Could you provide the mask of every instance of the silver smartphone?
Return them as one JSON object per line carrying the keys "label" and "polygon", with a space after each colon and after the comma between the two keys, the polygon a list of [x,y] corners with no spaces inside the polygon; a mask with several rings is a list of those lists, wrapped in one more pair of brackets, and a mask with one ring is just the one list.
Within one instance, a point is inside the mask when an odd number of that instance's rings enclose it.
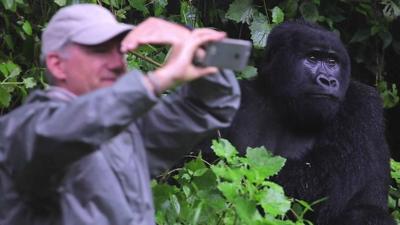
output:
{"label": "silver smartphone", "polygon": [[242,70],[246,67],[249,57],[251,53],[252,43],[246,40],[226,38],[220,41],[210,43],[205,46],[206,54],[205,58],[201,60],[196,60],[196,65],[205,66],[214,66],[220,68],[229,69],[238,71]]}

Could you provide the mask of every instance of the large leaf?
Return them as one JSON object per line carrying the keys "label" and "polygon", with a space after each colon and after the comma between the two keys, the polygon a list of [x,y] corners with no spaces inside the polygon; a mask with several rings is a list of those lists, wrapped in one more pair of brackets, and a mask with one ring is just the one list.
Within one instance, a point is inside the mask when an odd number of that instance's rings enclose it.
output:
{"label": "large leaf", "polygon": [[236,0],[231,4],[230,4],[229,8],[225,16],[226,18],[234,21],[238,23],[240,22],[250,24],[251,18],[252,18],[255,11],[255,10],[252,5],[250,0]]}
{"label": "large leaf", "polygon": [[7,46],[10,50],[14,50],[14,44],[12,36],[8,34],[7,33],[4,37],[5,42]]}
{"label": "large leaf", "polygon": [[380,38],[383,42],[383,48],[387,48],[392,42],[393,38],[391,33],[389,31],[385,30],[383,31],[378,34]]}
{"label": "large leaf", "polygon": [[0,72],[2,75],[2,77],[7,77],[9,73],[9,72],[7,68],[6,63],[0,63]]}
{"label": "large leaf", "polygon": [[164,11],[167,5],[168,5],[168,1],[166,0],[155,0],[154,3],[154,12],[155,16],[161,16],[161,15]]}
{"label": "large leaf", "polygon": [[23,31],[28,35],[30,35],[28,36],[32,35],[32,28],[30,23],[28,23],[30,22],[26,20],[26,22],[25,20],[22,26]]}
{"label": "large leaf", "polygon": [[274,156],[263,147],[258,147],[260,148],[248,148],[246,154],[247,159],[248,157],[248,163],[254,174],[256,180],[264,180],[264,179],[277,174],[282,168],[284,165],[286,161],[287,160],[279,156]]}
{"label": "large leaf", "polygon": [[301,14],[306,20],[314,22],[318,21],[319,15],[318,9],[316,5],[310,2],[305,2],[301,4],[300,9]]}
{"label": "large leaf", "polygon": [[357,42],[362,42],[369,38],[370,36],[370,30],[365,28],[361,28],[357,30],[356,33],[355,33],[350,41],[350,43]]}
{"label": "large leaf", "polygon": [[268,188],[264,189],[261,195],[260,203],[263,209],[268,213],[274,216],[283,215],[287,214],[286,213],[290,208],[291,204],[284,194],[283,188],[280,186],[276,184],[269,182],[270,188]]}
{"label": "large leaf", "polygon": [[148,15],[149,13],[148,9],[146,7],[146,0],[129,0],[129,5],[133,8],[139,11],[144,13],[144,15]]}
{"label": "large leaf", "polygon": [[23,81],[25,88],[27,88],[27,89],[35,87],[37,84],[36,80],[32,77],[27,77],[29,78],[24,78]]}
{"label": "large leaf", "polygon": [[257,68],[253,66],[246,66],[238,75],[238,79],[249,79],[254,77],[257,76]]}
{"label": "large leaf", "polygon": [[216,165],[212,165],[211,168],[215,175],[220,178],[231,181],[239,183],[243,178],[243,177],[246,172],[246,170],[244,170],[241,168],[234,168],[227,166],[221,161]]}
{"label": "large leaf", "polygon": [[57,5],[61,6],[61,7],[66,5],[67,1],[68,0],[54,0],[54,1]]}
{"label": "large leaf", "polygon": [[238,151],[236,149],[228,140],[222,138],[218,140],[214,140],[213,139],[211,148],[212,148],[216,155],[227,160],[228,162],[232,162],[233,158],[238,154]]}
{"label": "large leaf", "polygon": [[11,11],[15,12],[15,7],[16,1],[14,0],[1,0],[3,4],[5,9],[7,10],[11,10]]}
{"label": "large leaf", "polygon": [[253,46],[257,48],[263,48],[267,45],[266,44],[267,37],[271,30],[271,24],[268,23],[268,20],[266,16],[262,14],[257,14],[254,18],[250,26],[251,34],[251,38],[253,42]]}
{"label": "large leaf", "polygon": [[222,183],[218,184],[218,188],[223,194],[228,201],[233,201],[236,196],[238,195],[238,191],[237,184],[235,184],[227,182],[220,182]]}
{"label": "large leaf", "polygon": [[396,4],[394,1],[390,1],[388,2],[387,2],[383,10],[383,15],[390,21],[391,21],[399,16],[400,16],[400,4]]}
{"label": "large leaf", "polygon": [[243,220],[241,221],[243,222],[238,224],[242,224],[247,222],[250,221],[256,221],[260,219],[261,219],[261,217],[257,210],[256,205],[257,205],[255,202],[245,198],[237,196],[233,203],[234,207],[235,207],[240,219]]}
{"label": "large leaf", "polygon": [[11,99],[11,95],[10,94],[6,89],[1,86],[0,87],[0,107],[8,107],[10,103]]}
{"label": "large leaf", "polygon": [[298,5],[298,1],[300,0],[287,0],[279,4],[280,8],[282,8],[285,13],[286,17],[290,18],[294,18],[292,17],[296,16]]}
{"label": "large leaf", "polygon": [[278,24],[284,21],[284,14],[283,12],[279,7],[275,6],[272,10],[272,22],[276,24]]}

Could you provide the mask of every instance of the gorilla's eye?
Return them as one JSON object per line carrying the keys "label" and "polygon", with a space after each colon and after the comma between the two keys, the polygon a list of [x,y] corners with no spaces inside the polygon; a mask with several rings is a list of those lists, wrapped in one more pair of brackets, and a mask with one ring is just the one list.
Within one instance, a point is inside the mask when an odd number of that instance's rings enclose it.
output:
{"label": "gorilla's eye", "polygon": [[317,62],[317,57],[315,55],[311,54],[307,56],[307,60],[310,62],[315,63]]}
{"label": "gorilla's eye", "polygon": [[337,64],[337,60],[333,58],[328,58],[327,61],[327,65],[332,67],[336,65]]}

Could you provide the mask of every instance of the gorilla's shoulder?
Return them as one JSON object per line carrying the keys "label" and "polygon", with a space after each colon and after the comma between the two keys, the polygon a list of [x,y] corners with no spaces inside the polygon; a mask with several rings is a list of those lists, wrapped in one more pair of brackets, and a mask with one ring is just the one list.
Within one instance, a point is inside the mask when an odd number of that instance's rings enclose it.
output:
{"label": "gorilla's shoulder", "polygon": [[263,93],[265,90],[260,89],[257,80],[240,80],[239,82],[241,90],[241,103],[242,107],[245,106],[264,104],[265,104],[265,93]]}
{"label": "gorilla's shoulder", "polygon": [[360,109],[356,111],[362,110],[366,110],[370,111],[371,110],[380,112],[383,111],[383,106],[382,101],[378,92],[375,88],[362,83],[357,81],[351,81],[345,97],[345,106],[355,110],[355,109],[359,108]]}
{"label": "gorilla's shoulder", "polygon": [[384,127],[383,110],[383,105],[382,101],[378,92],[375,88],[359,82],[357,81],[351,81],[351,82],[347,91],[345,99],[340,110],[339,115],[348,125],[370,130],[376,133],[379,131],[383,131]]}
{"label": "gorilla's shoulder", "polygon": [[381,100],[378,91],[373,87],[365,84],[358,81],[351,81],[346,96],[350,100],[356,100],[367,101],[369,102],[374,101],[381,102]]}

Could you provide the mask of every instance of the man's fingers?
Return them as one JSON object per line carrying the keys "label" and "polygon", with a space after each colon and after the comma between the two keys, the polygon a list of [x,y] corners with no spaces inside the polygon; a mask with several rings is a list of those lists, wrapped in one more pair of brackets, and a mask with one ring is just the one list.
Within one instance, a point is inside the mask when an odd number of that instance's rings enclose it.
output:
{"label": "man's fingers", "polygon": [[198,48],[195,53],[195,59],[202,61],[205,57],[206,55],[206,51],[204,49],[200,48]]}
{"label": "man's fingers", "polygon": [[197,79],[201,77],[204,77],[209,75],[218,73],[218,68],[214,67],[203,67],[205,68],[199,67],[193,67],[191,73],[184,77],[184,80],[185,82],[190,81]]}
{"label": "man's fingers", "polygon": [[126,52],[132,51],[138,47],[138,44],[137,43],[133,43],[129,42],[131,43],[121,43],[120,51],[123,53],[128,53]]}
{"label": "man's fingers", "polygon": [[224,39],[222,38],[226,37],[226,33],[225,32],[221,32],[206,28],[201,28],[193,31],[192,34],[191,33],[193,43],[197,48],[204,44],[205,44],[208,42],[218,41]]}

